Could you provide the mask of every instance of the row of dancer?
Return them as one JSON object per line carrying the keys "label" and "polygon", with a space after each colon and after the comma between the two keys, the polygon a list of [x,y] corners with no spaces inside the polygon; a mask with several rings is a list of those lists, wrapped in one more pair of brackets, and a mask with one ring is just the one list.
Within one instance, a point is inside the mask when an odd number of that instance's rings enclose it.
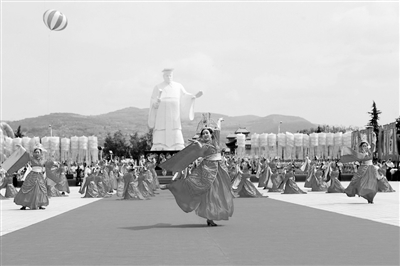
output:
{"label": "row of dancer", "polygon": [[[70,193],[65,167],[62,163],[49,159],[45,161],[42,154],[47,151],[39,144],[31,155],[22,147],[20,147],[25,155],[23,157],[27,166],[24,171],[18,171],[17,174],[22,182],[22,187],[18,190],[13,184],[13,180],[14,174],[8,174],[4,169],[0,169],[0,188],[6,188],[5,196],[0,195],[2,199],[14,198],[14,202],[18,205],[22,206],[20,210],[33,209],[39,209],[43,210],[49,203],[50,197],[60,197],[65,196]],[[115,191],[117,196],[126,199],[147,199],[156,194],[155,192],[159,187],[159,183],[155,169],[155,162],[150,155],[145,160],[143,155],[139,161],[139,166],[129,163],[118,163],[103,161],[89,167],[84,168],[85,175],[79,191],[84,197],[110,197]]]}
{"label": "row of dancer", "polygon": [[[360,143],[360,152],[361,156],[358,161],[354,176],[348,187],[344,188],[339,179],[342,163],[338,161],[330,161],[322,163],[317,161],[312,162],[308,159],[303,163],[301,171],[308,173],[304,185],[305,188],[311,188],[311,191],[325,191],[328,193],[345,193],[350,197],[359,195],[367,199],[368,203],[373,203],[376,192],[395,192],[389,183],[386,177],[386,164],[376,163],[372,164],[372,153],[367,142]],[[275,161],[270,162],[264,158],[259,159],[253,161],[248,158],[242,158],[240,161],[233,157],[227,158],[227,163],[232,182],[232,187],[234,191],[239,190],[243,196],[252,197],[260,197],[259,193],[250,193],[256,189],[249,180],[251,169],[256,173],[255,176],[259,178],[258,187],[268,190],[268,192],[280,192],[284,194],[308,194],[297,185],[295,177],[296,166],[292,163],[282,167]],[[247,180],[246,193],[243,193],[243,188],[238,185],[243,182],[243,178]]]}
{"label": "row of dancer", "polygon": [[155,170],[155,163],[150,160],[146,162],[144,160],[140,160],[138,166],[131,163],[124,163],[117,168],[119,170],[115,171],[116,168],[108,165],[99,165],[94,168],[82,182],[79,192],[84,195],[84,198],[110,197],[116,190],[116,196],[128,200],[144,200],[155,196],[160,186],[156,171]]}

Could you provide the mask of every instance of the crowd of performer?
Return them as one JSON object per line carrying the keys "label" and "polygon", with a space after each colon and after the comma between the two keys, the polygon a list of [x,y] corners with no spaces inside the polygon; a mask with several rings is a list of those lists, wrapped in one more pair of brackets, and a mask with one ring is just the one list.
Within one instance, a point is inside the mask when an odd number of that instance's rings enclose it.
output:
{"label": "crowd of performer", "polygon": [[[43,209],[48,203],[48,198],[67,196],[70,192],[67,176],[73,175],[80,192],[84,198],[110,197],[114,195],[123,199],[135,199],[144,200],[155,196],[160,188],[160,184],[156,168],[158,164],[163,162],[172,155],[168,155],[151,153],[146,156],[142,155],[138,161],[126,159],[104,160],[90,165],[74,163],[70,164],[51,161],[46,162],[44,169],[39,164],[34,154],[40,154],[43,150],[37,149],[29,162],[28,166],[13,174],[8,174],[0,168],[0,188],[5,189],[4,197],[1,193],[0,198],[14,198],[16,204],[21,205],[21,209],[28,207],[34,209]],[[307,194],[304,188],[308,191],[325,191],[329,193],[346,193],[345,189],[340,180],[345,165],[339,161],[321,160],[311,160],[307,158],[304,162],[283,162],[276,158],[272,159],[248,157],[240,158],[231,154],[223,154],[222,160],[228,170],[231,187],[234,197],[263,197],[264,192],[280,192],[284,194]],[[375,178],[377,183],[377,192],[394,192],[386,177],[388,164],[375,162],[368,164],[374,168],[378,174]],[[203,158],[199,158],[183,171],[175,173],[174,180],[186,178],[201,162]],[[362,194],[362,190],[353,178],[348,188],[347,195],[352,196]],[[367,173],[363,163],[357,163],[345,164],[354,168],[354,176]],[[29,195],[25,197],[17,196],[18,192],[16,179],[26,185],[20,189],[35,195]],[[302,189],[296,182],[296,175],[299,171],[307,176]],[[372,204],[374,192],[369,192],[368,202]],[[46,172],[42,180],[39,176]],[[165,169],[161,175],[167,175]],[[369,185],[366,180],[363,185]]]}

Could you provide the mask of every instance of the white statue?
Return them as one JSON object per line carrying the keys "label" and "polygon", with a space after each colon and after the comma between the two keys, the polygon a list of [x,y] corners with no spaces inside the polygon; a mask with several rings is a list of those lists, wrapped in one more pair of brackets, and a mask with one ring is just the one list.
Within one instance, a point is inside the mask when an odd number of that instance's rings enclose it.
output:
{"label": "white statue", "polygon": [[173,69],[163,69],[163,74],[164,82],[156,86],[153,91],[151,98],[149,115],[148,120],[148,127],[153,130],[153,145],[151,150],[180,150],[184,148],[184,141],[182,133],[181,120],[185,119],[194,120],[194,103],[196,98],[201,97],[204,92],[200,91],[195,95],[188,93],[181,84],[173,81]]}

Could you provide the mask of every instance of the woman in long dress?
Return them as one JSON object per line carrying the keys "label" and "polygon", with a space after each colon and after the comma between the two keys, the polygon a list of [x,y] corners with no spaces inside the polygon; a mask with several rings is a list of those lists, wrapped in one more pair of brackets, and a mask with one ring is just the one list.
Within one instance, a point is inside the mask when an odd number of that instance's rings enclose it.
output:
{"label": "woman in long dress", "polygon": [[272,188],[268,188],[268,192],[282,192],[283,190],[284,183],[283,183],[285,172],[284,174],[284,169],[279,166],[278,168],[275,164],[272,164],[271,170],[271,174],[266,183],[268,184],[272,184]]}
{"label": "woman in long dress", "polygon": [[[29,161],[31,165],[32,169],[26,177],[24,182],[21,188],[18,192],[14,199],[15,204],[23,206],[19,209],[24,210],[28,207],[31,209],[38,209],[45,210],[44,206],[49,206],[49,197],[48,199],[46,184],[43,173],[44,169],[44,162],[42,154],[45,150],[40,146],[35,146],[32,157],[28,152],[29,156]],[[23,149],[26,151],[23,147],[18,148]]]}
{"label": "woman in long dress", "polygon": [[200,163],[185,178],[176,180],[166,185],[165,188],[170,190],[174,196],[179,207],[185,212],[190,212],[194,211],[198,216],[207,219],[207,226],[218,226],[213,220],[227,220],[233,215],[234,207],[230,179],[226,165],[221,162],[221,156],[219,144],[219,140],[220,128],[213,129],[209,128],[203,128],[200,133],[199,141],[191,145],[198,145],[200,149],[196,155],[203,157]]}
{"label": "woman in long dress", "polygon": [[308,167],[307,176],[304,185],[305,188],[312,188],[312,182],[311,180],[313,179],[316,172],[316,164],[314,163],[308,162],[309,166]]}
{"label": "woman in long dress", "polygon": [[133,167],[132,167],[128,169],[128,170],[124,175],[123,177],[124,181],[124,189],[122,195],[122,199],[125,200],[144,200],[149,199],[150,195],[147,193],[143,194],[143,188],[141,191],[140,186],[140,185],[143,180],[140,180],[138,176],[137,177]]}
{"label": "woman in long dress", "polygon": [[283,179],[284,186],[284,190],[282,194],[306,194],[308,193],[302,190],[301,190],[295,181],[294,169],[294,165],[288,165],[285,170],[286,171],[284,181]]}
{"label": "woman in long dress", "polygon": [[361,151],[359,161],[361,162],[360,165],[347,188],[344,190],[348,197],[354,197],[355,195],[359,195],[367,200],[369,204],[373,204],[373,200],[378,190],[378,184],[379,174],[372,162],[373,157],[372,153],[369,149],[369,143],[366,141],[362,141],[360,144]]}
{"label": "woman in long dress", "polygon": [[376,167],[380,175],[380,179],[378,179],[378,192],[395,192],[395,191],[392,187],[388,181],[386,177],[386,163],[383,167],[381,164],[377,164]]}
{"label": "woman in long dress", "polygon": [[[58,194],[65,195],[65,192],[70,193],[69,184],[68,186],[68,181],[65,174],[67,169],[66,170],[66,166],[60,165],[61,164],[52,160],[48,160],[45,165],[46,176],[48,180],[47,181],[48,196],[53,197],[57,197],[61,196]],[[56,180],[57,182],[53,181]]]}
{"label": "woman in long dress", "polygon": [[148,154],[148,156],[146,164],[148,170],[152,177],[152,184],[153,190],[159,189],[160,188],[160,184],[158,179],[156,170],[155,169],[157,164],[156,160],[152,154]]}
{"label": "woman in long dress", "polygon": [[237,163],[235,157],[231,157],[226,161],[226,165],[228,169],[228,173],[230,177],[231,182],[233,183],[234,180],[237,175]]}
{"label": "woman in long dress", "polygon": [[65,196],[67,195],[63,195],[56,187],[56,183],[52,180],[48,178],[46,180],[47,190],[47,194],[49,198],[54,197],[60,197]]}
{"label": "woman in long dress", "polygon": [[96,177],[92,172],[90,169],[86,171],[86,168],[85,170],[85,176],[82,182],[79,192],[80,194],[84,194],[83,198],[98,198],[99,196],[99,191],[96,182]]}
{"label": "woman in long dress", "polygon": [[259,180],[258,185],[258,187],[262,187],[262,188],[266,187],[267,176],[269,167],[268,164],[269,163],[267,159],[265,158],[261,158],[259,162],[259,167],[258,172],[257,170]]}
{"label": "woman in long dress", "polygon": [[326,182],[323,181],[323,174],[322,165],[318,166],[320,167],[317,167],[315,172],[314,175],[311,176],[311,191],[327,191],[327,186]]}
{"label": "woman in long dress", "polygon": [[5,198],[14,198],[18,192],[16,188],[14,187],[13,182],[13,175],[10,175],[5,173],[4,176],[3,184],[0,188],[5,188]]}
{"label": "woman in long dress", "polygon": [[330,166],[330,170],[329,174],[330,180],[330,184],[327,190],[327,193],[344,193],[345,188],[342,185],[338,178],[339,178],[339,167],[336,162],[332,162]]}
{"label": "woman in long dress", "polygon": [[237,189],[234,189],[235,194],[239,197],[263,197],[263,195],[259,192],[255,186],[250,180],[251,173],[252,169],[251,165],[249,161],[245,159],[243,159],[240,165],[239,172],[237,177],[240,181],[237,187]]}

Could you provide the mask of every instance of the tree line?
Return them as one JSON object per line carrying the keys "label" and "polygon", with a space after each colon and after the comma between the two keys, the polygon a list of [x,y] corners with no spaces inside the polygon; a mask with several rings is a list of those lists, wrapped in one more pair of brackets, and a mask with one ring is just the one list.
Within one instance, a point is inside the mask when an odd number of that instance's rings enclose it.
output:
{"label": "tree line", "polygon": [[151,129],[146,134],[139,134],[137,131],[129,135],[127,139],[120,129],[113,134],[108,133],[105,139],[104,143],[104,147],[98,147],[103,150],[103,154],[107,159],[107,157],[116,156],[120,158],[128,158],[137,159],[146,151],[150,150],[152,145],[152,139],[153,133]]}

